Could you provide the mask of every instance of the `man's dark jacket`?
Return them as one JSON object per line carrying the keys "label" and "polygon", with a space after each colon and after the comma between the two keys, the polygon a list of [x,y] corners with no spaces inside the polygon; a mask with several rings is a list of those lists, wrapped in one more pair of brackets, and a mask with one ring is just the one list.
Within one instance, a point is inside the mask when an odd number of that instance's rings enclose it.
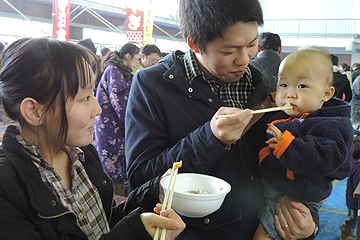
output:
{"label": "man's dark jacket", "polygon": [[355,70],[351,72],[352,81],[354,82],[355,79],[359,76],[360,76],[360,68],[356,68]]}
{"label": "man's dark jacket", "polygon": [[334,96],[340,99],[346,100],[344,101],[350,102],[352,98],[352,91],[350,85],[350,83],[346,75],[342,74],[339,72],[334,72],[333,75],[333,85],[335,89],[335,91]]}
{"label": "man's dark jacket", "polygon": [[[251,239],[259,223],[257,213],[264,203],[263,194],[263,187],[259,172],[258,155],[261,143],[265,141],[267,124],[271,113],[254,115],[241,139],[228,150],[223,147],[212,133],[209,122],[218,109],[224,105],[223,101],[213,92],[208,84],[199,76],[190,84],[184,73],[184,64],[175,56],[182,53],[178,51],[167,56],[157,65],[144,69],[135,74],[128,102],[126,116],[126,132],[125,145],[128,177],[131,185],[135,187],[140,185],[170,168],[174,161],[182,160],[183,164],[178,173],[193,172],[211,175],[223,179],[231,184],[232,188],[219,210],[203,218],[183,218],[187,226],[177,239]],[[258,70],[250,66],[255,88],[245,108],[255,109],[266,108],[276,105],[270,93],[275,90],[275,84],[271,76],[264,78]]]}
{"label": "man's dark jacket", "polygon": [[272,50],[264,50],[260,52],[259,51],[257,58],[251,60],[250,64],[262,70],[268,74],[276,78],[278,78],[279,67],[281,62],[281,60],[280,55],[276,52]]}
{"label": "man's dark jacket", "polygon": [[[58,202],[47,186],[42,180],[38,169],[27,154],[23,148],[10,133],[10,131],[16,131],[14,126],[9,126],[6,131],[3,140],[3,144],[0,148],[0,225],[1,239],[33,239],[56,240],[81,240],[88,239],[77,224],[75,213],[70,211]],[[85,156],[85,162],[83,162],[86,172],[94,186],[98,189],[109,225],[111,229],[110,233],[104,235],[99,239],[122,239],[126,240],[139,239],[152,239],[145,229],[141,222],[140,214],[145,210],[137,207],[141,204],[146,210],[150,212],[158,201],[159,191],[158,178],[154,179],[133,192],[129,197],[128,201],[116,207],[113,200],[113,185],[111,180],[104,171],[99,158],[95,149],[91,144],[89,146],[81,148],[84,152]]]}

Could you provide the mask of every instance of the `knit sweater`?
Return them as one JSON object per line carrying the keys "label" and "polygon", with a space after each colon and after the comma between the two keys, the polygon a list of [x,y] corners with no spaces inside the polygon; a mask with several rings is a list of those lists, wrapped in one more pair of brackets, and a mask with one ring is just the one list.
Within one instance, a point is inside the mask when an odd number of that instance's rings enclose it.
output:
{"label": "knit sweater", "polygon": [[[351,163],[353,148],[353,129],[349,118],[350,112],[350,105],[343,101],[335,98],[333,98],[324,104],[322,108],[308,114],[303,115],[300,119],[292,119],[282,111],[273,117],[272,121],[275,125],[283,134],[274,149],[267,147],[263,148],[260,152],[260,170],[263,178],[284,195],[292,197],[303,201],[318,202],[325,199],[330,195],[332,188],[332,181],[335,179],[343,179],[348,176],[351,170]],[[271,138],[274,136],[270,135],[267,137]]]}

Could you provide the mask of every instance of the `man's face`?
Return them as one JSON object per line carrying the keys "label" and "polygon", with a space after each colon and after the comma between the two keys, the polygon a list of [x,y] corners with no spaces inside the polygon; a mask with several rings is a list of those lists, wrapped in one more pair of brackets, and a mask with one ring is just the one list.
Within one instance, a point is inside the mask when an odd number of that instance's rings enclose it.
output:
{"label": "man's face", "polygon": [[198,52],[193,49],[196,53],[196,57],[202,69],[207,77],[214,80],[220,84],[235,82],[239,80],[244,73],[250,61],[256,54],[258,46],[258,37],[257,24],[256,21],[245,23],[240,22],[228,28],[223,38],[217,38],[208,44],[203,52]]}
{"label": "man's face", "polygon": [[141,58],[142,66],[145,68],[152,66],[156,64],[157,64],[161,57],[160,55],[155,53],[151,53],[151,54],[147,56],[144,54],[142,54],[142,60]]}

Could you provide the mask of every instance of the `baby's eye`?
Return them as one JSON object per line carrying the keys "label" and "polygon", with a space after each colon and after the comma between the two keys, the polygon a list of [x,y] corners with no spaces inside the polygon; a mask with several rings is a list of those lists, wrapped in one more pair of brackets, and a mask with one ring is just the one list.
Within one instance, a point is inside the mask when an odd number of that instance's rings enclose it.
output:
{"label": "baby's eye", "polygon": [[301,84],[300,83],[299,88],[307,88],[307,86],[303,84]]}
{"label": "baby's eye", "polygon": [[287,84],[280,84],[279,87],[287,87]]}

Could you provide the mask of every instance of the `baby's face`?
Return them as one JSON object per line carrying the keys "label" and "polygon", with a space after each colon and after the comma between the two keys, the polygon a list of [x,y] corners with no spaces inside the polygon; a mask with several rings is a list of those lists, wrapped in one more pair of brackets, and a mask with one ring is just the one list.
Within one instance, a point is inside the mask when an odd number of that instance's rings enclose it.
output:
{"label": "baby's face", "polygon": [[308,58],[306,59],[301,59],[293,61],[285,59],[280,66],[276,98],[276,103],[279,107],[289,103],[293,108],[285,111],[287,114],[294,117],[298,117],[305,113],[312,112],[322,107],[324,101],[327,101],[326,92],[331,86],[327,83],[323,69],[321,69],[322,64],[319,64],[319,59]]}

